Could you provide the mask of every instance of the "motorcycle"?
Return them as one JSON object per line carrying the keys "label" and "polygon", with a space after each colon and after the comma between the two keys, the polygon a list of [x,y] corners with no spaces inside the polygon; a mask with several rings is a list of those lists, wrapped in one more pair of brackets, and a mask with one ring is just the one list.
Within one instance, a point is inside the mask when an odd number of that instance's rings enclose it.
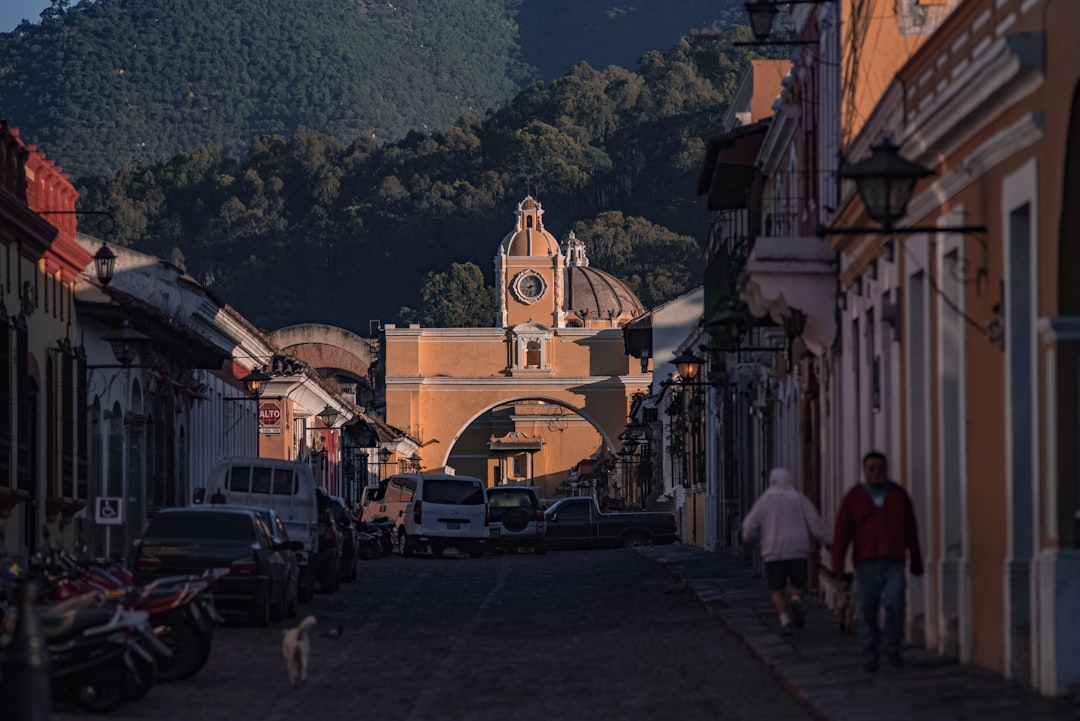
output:
{"label": "motorcycle", "polygon": [[50,676],[54,698],[71,700],[83,710],[98,713],[109,713],[122,703],[145,695],[154,682],[153,673],[157,657],[166,657],[170,652],[157,638],[145,611],[131,610],[93,593],[39,610],[39,620],[51,661]]}
{"label": "motorcycle", "polygon": [[[229,569],[211,569],[198,576],[178,576],[164,577],[142,587],[133,586],[130,572],[118,566],[107,566],[101,561],[86,563],[76,559],[59,548],[37,563],[50,572],[51,584],[43,595],[43,601],[55,601],[88,591],[97,591],[133,610],[146,611],[158,641],[168,652],[155,654],[156,660],[153,676],[157,683],[189,678],[203,668],[208,660],[216,625],[225,621],[213,604],[212,587]],[[143,680],[135,685],[130,695],[144,694],[150,689],[145,680],[151,675],[149,669],[143,669],[139,675]]]}
{"label": "motorcycle", "polygon": [[388,516],[378,516],[369,521],[361,521],[357,524],[358,530],[358,555],[365,560],[370,560],[385,557],[391,553],[393,545],[393,539],[392,535],[393,523]]}

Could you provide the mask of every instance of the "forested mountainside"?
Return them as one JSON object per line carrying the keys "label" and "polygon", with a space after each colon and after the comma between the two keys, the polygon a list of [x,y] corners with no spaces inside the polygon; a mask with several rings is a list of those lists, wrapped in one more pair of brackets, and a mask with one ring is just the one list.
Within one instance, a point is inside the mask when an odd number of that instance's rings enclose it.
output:
{"label": "forested mountainside", "polygon": [[739,0],[399,0],[80,0],[55,0],[39,21],[0,35],[0,115],[75,177],[155,161],[213,142],[237,158],[255,137],[269,133],[288,135],[307,128],[348,143],[361,136],[381,142],[400,140],[409,130],[446,131],[463,113],[481,115],[536,79],[552,80],[582,59],[602,68],[614,60],[629,68],[645,51],[667,47],[691,29],[746,21]]}
{"label": "forested mountainside", "polygon": [[[198,147],[161,162],[123,169],[114,176],[85,177],[79,184],[81,208],[112,211],[118,223],[109,240],[172,261],[209,286],[259,326],[270,329],[298,322],[328,322],[367,333],[369,318],[387,322],[417,320],[427,325],[491,325],[483,301],[493,281],[492,257],[502,236],[512,228],[515,205],[530,193],[544,203],[546,227],[562,241],[571,229],[585,242],[591,264],[624,280],[648,307],[674,297],[700,282],[700,242],[709,217],[693,190],[706,139],[714,133],[749,53],[731,42],[751,37],[746,27],[689,35],[667,50],[645,53],[635,72],[614,66],[599,70],[582,63],[552,83],[536,82],[487,115],[465,114],[444,132],[410,132],[399,141],[380,143],[367,134],[348,142],[308,129],[289,135],[262,135],[237,159],[217,144]],[[476,302],[446,305],[449,292]]]}

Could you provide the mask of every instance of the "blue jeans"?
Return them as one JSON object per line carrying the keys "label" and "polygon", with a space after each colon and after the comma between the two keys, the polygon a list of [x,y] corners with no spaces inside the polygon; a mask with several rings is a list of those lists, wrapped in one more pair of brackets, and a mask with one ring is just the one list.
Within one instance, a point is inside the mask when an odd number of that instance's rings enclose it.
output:
{"label": "blue jeans", "polygon": [[[906,583],[904,563],[892,559],[878,558],[863,561],[856,566],[854,573],[859,635],[862,656],[876,660],[879,650],[889,653],[900,649],[904,626]],[[884,607],[884,628],[878,629],[879,607]]]}

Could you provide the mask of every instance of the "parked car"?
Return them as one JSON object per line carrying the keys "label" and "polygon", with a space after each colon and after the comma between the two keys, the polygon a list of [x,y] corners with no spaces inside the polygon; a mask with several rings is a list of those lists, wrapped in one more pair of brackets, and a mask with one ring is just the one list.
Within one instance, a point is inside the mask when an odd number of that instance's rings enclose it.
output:
{"label": "parked car", "polygon": [[357,576],[358,547],[359,543],[357,526],[353,516],[349,513],[347,505],[342,497],[330,496],[332,503],[331,507],[337,527],[341,533],[342,543],[342,552],[340,566],[341,571],[340,575],[341,581],[348,582],[356,580]]}
{"label": "parked car", "polygon": [[674,514],[669,512],[620,512],[602,513],[595,498],[588,496],[562,498],[548,508],[545,514],[547,521],[547,544],[549,549],[602,548],[626,547],[640,545],[673,543],[676,539],[676,520]]}
{"label": "parked car", "polygon": [[335,519],[334,503],[326,490],[317,486],[316,495],[318,514],[317,526],[318,542],[315,557],[316,576],[320,592],[335,593],[340,587],[341,579],[342,553],[344,542],[343,535]]}
{"label": "parked car", "polygon": [[544,511],[535,489],[529,486],[500,486],[487,489],[490,522],[489,531],[489,545],[492,550],[502,550],[518,548],[530,548],[537,553],[545,553],[547,549],[546,536],[547,525]]}
{"label": "parked car", "polygon": [[474,477],[437,474],[397,474],[382,481],[366,512],[375,516],[386,515],[394,522],[393,540],[401,556],[410,556],[418,550],[427,550],[437,558],[449,547],[468,553],[474,558],[482,557],[488,545],[488,511],[486,489],[482,481]]}
{"label": "parked car", "polygon": [[317,486],[311,466],[302,462],[260,457],[224,457],[215,462],[207,481],[207,489],[211,495],[208,502],[203,493],[203,505],[219,503],[272,509],[279,515],[289,532],[290,540],[302,542],[303,546],[299,552],[298,563],[300,568],[299,601],[306,602],[313,597],[317,579],[316,555],[320,544],[320,507],[317,497]]}
{"label": "parked car", "polygon": [[[298,611],[299,597],[300,568],[299,563],[302,553],[298,549],[287,552],[283,551],[287,574],[284,617],[289,618],[295,618]],[[275,544],[284,549],[294,549],[296,545],[290,540],[287,528],[278,514],[272,509],[256,509],[254,509],[263,518],[271,532],[272,538]]]}
{"label": "parked car", "polygon": [[285,556],[300,549],[303,545],[298,541],[275,542],[270,528],[257,511],[247,508],[205,505],[186,508],[165,508],[149,522],[141,538],[136,540],[133,557],[134,583],[142,585],[165,576],[199,574],[210,568],[228,567],[229,573],[219,579],[214,591],[214,602],[223,615],[241,614],[250,617],[256,625],[264,626],[284,615],[287,607],[288,566]]}

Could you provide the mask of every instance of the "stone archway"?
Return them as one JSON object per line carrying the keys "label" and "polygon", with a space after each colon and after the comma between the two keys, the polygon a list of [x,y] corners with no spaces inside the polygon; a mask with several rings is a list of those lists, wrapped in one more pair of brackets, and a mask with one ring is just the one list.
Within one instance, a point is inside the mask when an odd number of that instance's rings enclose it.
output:
{"label": "stone archway", "polygon": [[365,338],[341,327],[312,323],[284,327],[268,334],[268,339],[283,351],[302,360],[325,376],[334,378],[342,387],[355,386],[355,397],[357,404],[369,409],[381,408],[381,396],[377,393],[374,376],[379,354],[379,341],[375,338]]}

